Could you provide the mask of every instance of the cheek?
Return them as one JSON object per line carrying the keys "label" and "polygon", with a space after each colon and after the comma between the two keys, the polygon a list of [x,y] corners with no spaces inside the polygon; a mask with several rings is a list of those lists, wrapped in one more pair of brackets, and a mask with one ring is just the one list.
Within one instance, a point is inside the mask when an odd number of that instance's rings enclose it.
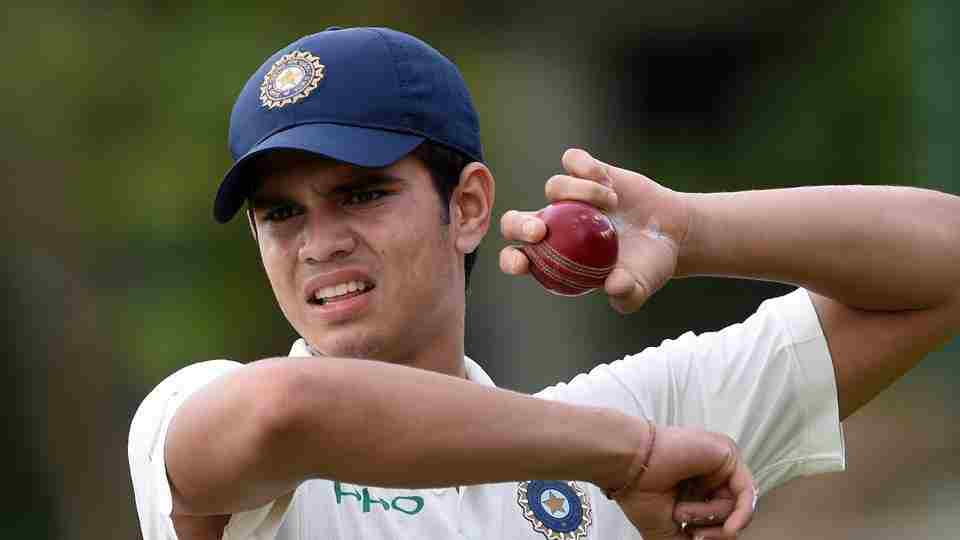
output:
{"label": "cheek", "polygon": [[296,259],[291,259],[290,254],[277,243],[263,242],[260,248],[261,257],[267,277],[278,299],[282,305],[289,296],[294,286],[293,279],[293,266]]}
{"label": "cheek", "polygon": [[[439,223],[422,223],[416,228],[412,227],[403,233],[397,232],[392,233],[389,246],[396,247],[404,246],[406,255],[397,260],[403,275],[402,285],[408,294],[414,294],[421,297],[418,302],[424,301],[424,296],[436,297],[437,291],[442,291],[450,286],[450,278],[456,266],[451,264],[451,246],[445,230]],[[399,255],[399,249],[393,255]]]}

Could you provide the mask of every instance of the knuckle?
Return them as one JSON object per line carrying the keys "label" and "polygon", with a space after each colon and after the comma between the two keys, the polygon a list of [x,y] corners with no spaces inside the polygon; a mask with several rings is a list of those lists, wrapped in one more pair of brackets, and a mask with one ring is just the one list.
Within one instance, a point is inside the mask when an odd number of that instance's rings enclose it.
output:
{"label": "knuckle", "polygon": [[646,279],[641,276],[636,278],[634,288],[630,297],[630,301],[631,305],[640,306],[649,295],[651,291],[651,289]]}
{"label": "knuckle", "polygon": [[594,197],[599,201],[606,203],[609,200],[611,189],[597,182],[591,182],[591,190]]}

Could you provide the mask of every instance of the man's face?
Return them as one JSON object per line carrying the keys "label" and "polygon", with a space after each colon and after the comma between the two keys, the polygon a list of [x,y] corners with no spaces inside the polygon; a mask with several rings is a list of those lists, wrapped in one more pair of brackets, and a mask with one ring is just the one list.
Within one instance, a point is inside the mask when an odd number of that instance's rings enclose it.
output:
{"label": "man's face", "polygon": [[452,228],[442,221],[440,197],[434,189],[430,174],[419,159],[409,156],[384,169],[365,169],[300,153],[275,151],[258,163],[260,186],[253,198],[254,217],[265,270],[282,311],[299,334],[320,354],[409,362],[423,349],[452,338],[450,334],[459,330],[454,339],[462,340],[463,284],[461,256],[450,237]]}

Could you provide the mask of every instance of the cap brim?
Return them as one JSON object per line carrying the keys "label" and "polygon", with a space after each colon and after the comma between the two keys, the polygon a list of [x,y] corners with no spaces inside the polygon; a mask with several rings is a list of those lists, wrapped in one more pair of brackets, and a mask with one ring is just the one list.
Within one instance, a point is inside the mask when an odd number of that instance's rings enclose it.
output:
{"label": "cap brim", "polygon": [[425,140],[422,136],[398,132],[336,124],[303,124],[271,135],[255,146],[233,164],[221,183],[214,203],[214,218],[221,223],[229,221],[243,205],[254,187],[249,176],[242,173],[246,166],[256,156],[278,149],[300,150],[359,166],[372,168],[385,167],[401,159]]}

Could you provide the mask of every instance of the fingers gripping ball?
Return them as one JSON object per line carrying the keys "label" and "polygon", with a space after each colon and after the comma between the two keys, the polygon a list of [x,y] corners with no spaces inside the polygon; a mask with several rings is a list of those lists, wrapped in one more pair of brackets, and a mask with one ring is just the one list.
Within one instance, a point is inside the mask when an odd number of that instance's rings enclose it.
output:
{"label": "fingers gripping ball", "polygon": [[618,243],[616,230],[611,220],[596,208],[584,203],[573,201],[557,201],[536,214],[546,224],[547,232],[543,240],[536,244],[521,247],[530,262],[530,272],[544,288],[555,294],[566,296],[577,296],[585,294],[601,286],[614,267],[618,253]]}

